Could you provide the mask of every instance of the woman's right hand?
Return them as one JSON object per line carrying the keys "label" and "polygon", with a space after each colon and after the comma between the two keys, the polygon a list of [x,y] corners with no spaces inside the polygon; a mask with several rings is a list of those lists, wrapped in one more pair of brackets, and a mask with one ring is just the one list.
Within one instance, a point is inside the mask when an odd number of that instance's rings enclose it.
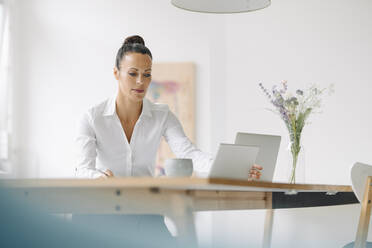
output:
{"label": "woman's right hand", "polygon": [[114,175],[112,171],[108,169],[102,173],[104,173],[104,175],[100,176],[99,179],[102,178],[107,178],[114,177]]}

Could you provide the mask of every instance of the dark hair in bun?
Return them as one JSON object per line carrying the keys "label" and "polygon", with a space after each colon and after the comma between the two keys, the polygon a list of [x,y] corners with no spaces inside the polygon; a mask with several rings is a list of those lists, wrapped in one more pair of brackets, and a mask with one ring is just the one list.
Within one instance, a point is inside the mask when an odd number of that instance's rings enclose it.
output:
{"label": "dark hair in bun", "polygon": [[143,38],[137,35],[132,35],[134,36],[130,36],[125,39],[123,45],[130,44],[136,44],[134,43],[143,44],[141,45],[145,46],[145,42],[144,42]]}
{"label": "dark hair in bun", "polygon": [[117,69],[120,69],[120,63],[124,56],[128,53],[132,52],[144,54],[148,54],[152,60],[152,55],[150,51],[145,45],[143,38],[137,35],[132,35],[134,36],[130,36],[125,39],[123,44],[120,48],[117,53],[116,60],[116,64]]}

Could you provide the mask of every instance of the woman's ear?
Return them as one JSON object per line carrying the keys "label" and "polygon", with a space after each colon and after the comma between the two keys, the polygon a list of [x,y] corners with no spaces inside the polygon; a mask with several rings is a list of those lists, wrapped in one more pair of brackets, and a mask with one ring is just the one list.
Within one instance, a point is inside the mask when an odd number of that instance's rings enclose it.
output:
{"label": "woman's ear", "polygon": [[117,81],[118,80],[119,80],[120,71],[118,70],[116,66],[115,65],[114,69],[113,73],[114,71],[114,75]]}

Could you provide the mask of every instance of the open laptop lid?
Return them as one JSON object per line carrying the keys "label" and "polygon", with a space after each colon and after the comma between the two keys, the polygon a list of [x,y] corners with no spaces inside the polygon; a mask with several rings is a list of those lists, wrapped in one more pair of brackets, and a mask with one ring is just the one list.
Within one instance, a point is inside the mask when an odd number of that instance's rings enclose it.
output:
{"label": "open laptop lid", "polygon": [[221,143],[219,146],[216,157],[213,163],[209,176],[211,178],[221,178],[238,179],[247,180],[248,178],[249,172],[252,166],[255,162],[257,155],[259,151],[259,147],[255,146],[247,146],[243,145],[227,144]]}
{"label": "open laptop lid", "polygon": [[250,133],[246,133],[238,132],[235,140],[235,144],[244,145],[259,146],[260,148],[258,155],[257,154],[256,164],[263,166],[262,174],[260,180],[261,181],[267,181],[271,182],[273,179],[279,148],[280,146],[281,136]]}

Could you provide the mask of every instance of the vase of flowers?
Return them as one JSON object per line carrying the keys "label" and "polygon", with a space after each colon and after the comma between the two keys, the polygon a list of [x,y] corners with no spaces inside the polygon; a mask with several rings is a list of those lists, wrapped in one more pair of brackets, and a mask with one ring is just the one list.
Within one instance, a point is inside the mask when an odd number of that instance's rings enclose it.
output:
{"label": "vase of flowers", "polygon": [[319,89],[315,84],[305,90],[297,89],[295,94],[288,92],[287,81],[283,81],[280,87],[273,85],[271,92],[264,87],[262,83],[258,84],[275,108],[272,111],[278,114],[284,122],[289,134],[290,142],[288,148],[290,155],[290,164],[289,183],[296,183],[296,177],[300,177],[303,183],[305,176],[305,167],[304,154],[301,137],[302,132],[310,114],[318,111],[321,106],[321,95],[328,89],[331,94],[333,91],[333,84],[328,88]]}

